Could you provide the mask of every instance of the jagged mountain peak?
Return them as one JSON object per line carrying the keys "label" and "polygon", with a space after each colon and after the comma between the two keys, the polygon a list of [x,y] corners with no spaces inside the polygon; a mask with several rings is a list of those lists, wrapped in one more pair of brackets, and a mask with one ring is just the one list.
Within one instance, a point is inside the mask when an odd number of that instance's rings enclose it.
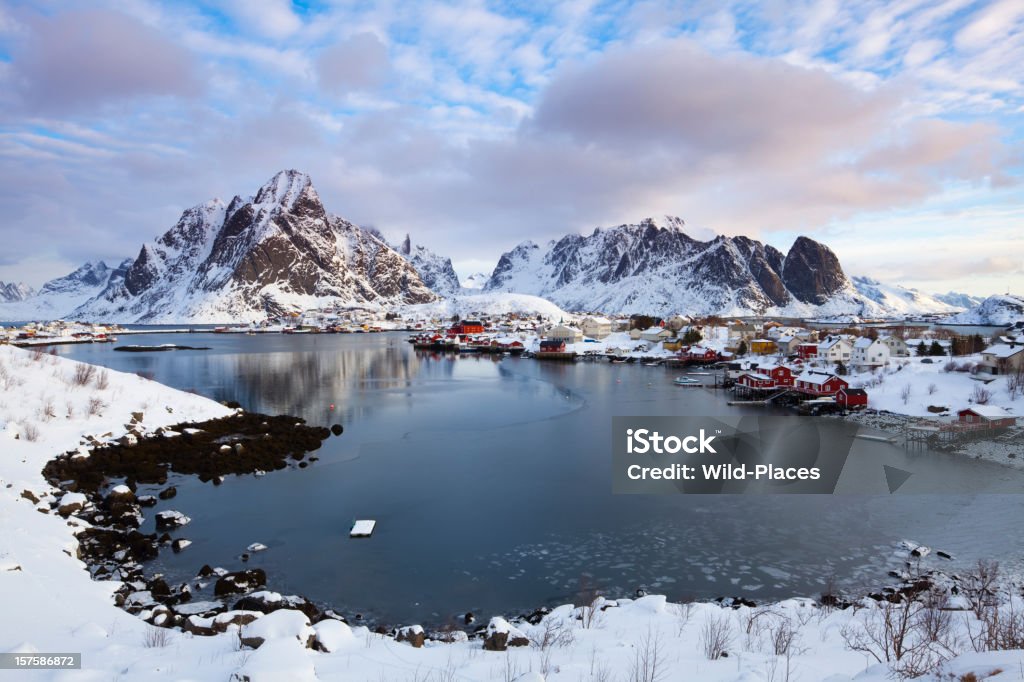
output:
{"label": "jagged mountain peak", "polygon": [[715,235],[706,229],[697,230],[705,239],[697,239],[687,233],[685,220],[670,216],[597,229],[588,235],[568,234],[544,249],[526,241],[502,255],[484,290],[510,291],[547,297],[564,308],[576,310],[601,310],[608,313],[673,312],[746,314],[772,311],[811,312],[831,301],[842,299],[844,307],[860,309],[860,302],[834,254],[828,248],[806,237],[795,241],[787,254],[749,237]]}
{"label": "jagged mountain peak", "polygon": [[34,295],[35,291],[30,287],[22,282],[14,282],[8,283],[0,280],[0,302],[15,302],[22,301]]}
{"label": "jagged mountain peak", "polygon": [[303,172],[293,169],[278,172],[257,191],[252,203],[261,206],[279,206],[287,210],[292,209],[298,201],[304,199],[319,204],[320,200],[309,175]]}
{"label": "jagged mountain peak", "polygon": [[329,304],[400,303],[426,302],[435,298],[414,269],[373,230],[364,229],[326,212],[308,174],[287,169],[274,175],[247,200],[236,195],[228,205],[217,199],[187,209],[175,225],[155,241],[142,246],[135,261],[98,296],[76,309],[75,316],[128,321],[207,321],[250,320]]}
{"label": "jagged mountain peak", "polygon": [[395,251],[403,257],[416,271],[429,289],[440,296],[451,296],[457,294],[461,289],[461,284],[452,264],[450,258],[440,256],[424,246],[413,243],[408,233],[402,242],[394,247]]}

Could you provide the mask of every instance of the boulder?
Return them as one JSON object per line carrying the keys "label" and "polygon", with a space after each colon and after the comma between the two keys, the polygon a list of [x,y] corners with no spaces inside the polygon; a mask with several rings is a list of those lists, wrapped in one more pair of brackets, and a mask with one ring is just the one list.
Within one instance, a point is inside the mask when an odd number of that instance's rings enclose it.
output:
{"label": "boulder", "polygon": [[266,590],[261,590],[247,595],[238,600],[234,605],[234,610],[253,610],[268,613],[282,609],[291,609],[300,611],[308,617],[311,622],[320,620],[321,614],[317,606],[304,597],[296,595],[284,596],[278,593]]}
{"label": "boulder", "polygon": [[489,651],[505,651],[509,647],[529,646],[529,640],[523,632],[511,625],[508,621],[501,617],[492,617],[486,629],[483,648]]}
{"label": "boulder", "polygon": [[158,495],[159,499],[163,500],[167,500],[171,499],[176,496],[177,492],[176,487],[171,486],[161,491]]}
{"label": "boulder", "polygon": [[306,615],[299,611],[288,609],[281,609],[243,626],[240,635],[240,640],[243,645],[253,648],[258,648],[268,641],[279,639],[295,639],[307,648],[312,647],[315,640],[316,632],[311,626]]}
{"label": "boulder", "polygon": [[212,628],[215,632],[220,633],[226,632],[233,626],[241,628],[251,623],[264,616],[263,613],[251,611],[242,611],[234,610],[219,614],[212,619]]}
{"label": "boulder", "polygon": [[213,593],[217,596],[247,592],[258,587],[266,584],[266,573],[261,569],[257,568],[228,573],[217,580]]}
{"label": "boulder", "polygon": [[243,666],[230,677],[231,682],[319,682],[312,659],[305,650],[302,644],[293,639],[284,638],[269,641],[247,657]]}
{"label": "boulder", "polygon": [[88,501],[85,495],[81,493],[65,493],[61,498],[57,510],[62,517],[67,517],[76,512],[80,511],[84,508]]}
{"label": "boulder", "polygon": [[354,636],[351,629],[346,623],[333,619],[327,619],[321,621],[313,626],[316,634],[316,640],[315,644],[316,648],[329,653],[337,651],[347,643],[354,641]]}
{"label": "boulder", "polygon": [[165,510],[157,513],[155,517],[156,530],[171,530],[186,525],[191,521],[190,517],[185,515],[180,512],[172,510]]}

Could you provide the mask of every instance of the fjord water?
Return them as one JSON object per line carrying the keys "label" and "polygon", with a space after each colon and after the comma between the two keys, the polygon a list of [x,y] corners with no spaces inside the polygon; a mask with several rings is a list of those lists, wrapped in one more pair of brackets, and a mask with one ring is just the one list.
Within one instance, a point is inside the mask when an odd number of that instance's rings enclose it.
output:
{"label": "fjord water", "polygon": [[[265,568],[272,590],[302,594],[343,611],[384,622],[441,624],[468,610],[488,617],[576,600],[584,589],[627,597],[640,587],[676,599],[742,595],[757,600],[819,594],[830,577],[846,588],[878,587],[889,569],[903,566],[894,548],[904,538],[954,553],[956,561],[931,560],[938,566],[964,566],[981,557],[998,559],[1010,570],[1021,566],[1023,495],[958,493],[956,484],[940,494],[801,496],[612,496],[610,473],[611,418],[617,415],[732,414],[765,409],[727,407],[727,392],[674,387],[669,369],[604,363],[546,363],[527,359],[436,355],[416,353],[400,333],[338,335],[274,335],[158,334],[122,339],[122,343],[209,345],[208,350],[121,354],[105,344],[58,347],[60,354],[142,375],[219,400],[238,400],[247,410],[298,415],[313,424],[343,423],[345,434],[326,440],[312,466],[256,476],[231,477],[220,487],[177,479],[178,496],[157,509],[179,509],[194,520],[176,534],[194,543],[181,554],[162,553],[155,567],[177,582],[192,578],[201,565]],[[903,451],[893,454],[909,468],[962,483],[964,490],[1024,491],[1024,473],[965,458]],[[372,539],[351,541],[346,533],[356,517],[378,520]],[[254,541],[269,546],[244,565],[238,556]],[[890,448],[884,444],[860,442],[857,447]]]}

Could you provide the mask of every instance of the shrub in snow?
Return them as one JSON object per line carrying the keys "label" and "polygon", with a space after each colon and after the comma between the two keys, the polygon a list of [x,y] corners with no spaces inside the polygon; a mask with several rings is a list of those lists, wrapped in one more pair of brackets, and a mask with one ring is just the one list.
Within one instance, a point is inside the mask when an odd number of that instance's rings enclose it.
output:
{"label": "shrub in snow", "polygon": [[980,385],[976,385],[970,397],[970,402],[980,405],[986,405],[992,399],[992,393],[986,388]]}
{"label": "shrub in snow", "polygon": [[733,624],[728,612],[708,615],[702,627],[699,642],[703,654],[710,660],[716,660],[726,654],[734,639]]}
{"label": "shrub in snow", "polygon": [[398,629],[395,638],[397,642],[408,642],[413,648],[421,648],[425,642],[426,636],[423,628],[419,625],[402,627]]}

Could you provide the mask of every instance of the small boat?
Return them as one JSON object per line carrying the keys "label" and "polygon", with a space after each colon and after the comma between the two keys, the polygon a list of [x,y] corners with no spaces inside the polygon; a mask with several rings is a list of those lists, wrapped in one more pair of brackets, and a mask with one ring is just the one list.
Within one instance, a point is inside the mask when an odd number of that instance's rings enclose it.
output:
{"label": "small boat", "polygon": [[673,381],[674,385],[687,386],[700,386],[701,382],[699,380],[688,377],[676,377]]}
{"label": "small boat", "polygon": [[650,367],[656,367],[661,365],[661,363],[657,361],[652,361],[654,362],[645,362],[644,365]]}
{"label": "small boat", "polygon": [[691,376],[709,376],[713,373],[707,372],[688,372],[687,374]]}

